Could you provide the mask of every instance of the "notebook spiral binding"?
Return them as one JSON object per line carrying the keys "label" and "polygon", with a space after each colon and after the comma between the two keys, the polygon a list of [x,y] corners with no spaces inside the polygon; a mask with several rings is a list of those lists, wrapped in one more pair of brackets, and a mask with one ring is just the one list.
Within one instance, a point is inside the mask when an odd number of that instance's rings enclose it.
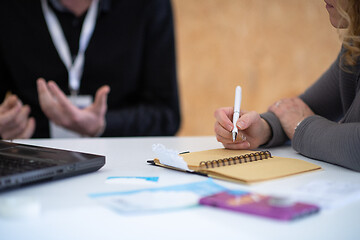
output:
{"label": "notebook spiral binding", "polygon": [[200,164],[200,168],[210,168],[240,164],[245,163],[252,162],[265,159],[272,158],[270,151],[260,151],[254,153],[236,156],[234,157],[221,159],[208,161],[201,161]]}

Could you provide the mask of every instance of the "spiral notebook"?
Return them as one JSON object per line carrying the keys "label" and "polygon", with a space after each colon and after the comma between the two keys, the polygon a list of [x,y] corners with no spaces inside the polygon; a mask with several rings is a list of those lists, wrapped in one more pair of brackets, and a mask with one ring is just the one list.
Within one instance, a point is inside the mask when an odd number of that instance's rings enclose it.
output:
{"label": "spiral notebook", "polygon": [[[303,160],[273,156],[269,151],[230,150],[222,148],[196,152],[178,154],[179,158],[165,154],[161,154],[160,157],[148,162],[155,165],[182,171],[191,172],[219,179],[250,184],[256,182],[279,178],[307,172],[321,169],[321,167],[315,164]],[[184,161],[185,167],[181,167],[181,162],[179,165],[179,161]]]}

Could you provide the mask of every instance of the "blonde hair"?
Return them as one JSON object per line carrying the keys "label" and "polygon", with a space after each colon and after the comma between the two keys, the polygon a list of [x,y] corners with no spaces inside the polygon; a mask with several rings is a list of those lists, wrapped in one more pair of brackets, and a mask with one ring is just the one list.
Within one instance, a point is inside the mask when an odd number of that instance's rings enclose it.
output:
{"label": "blonde hair", "polygon": [[360,0],[345,0],[345,6],[339,7],[338,5],[337,8],[339,13],[343,19],[347,24],[347,28],[342,34],[341,32],[341,37],[343,41],[343,45],[345,49],[345,51],[342,57],[345,65],[350,66],[354,66],[359,59],[360,53]]}

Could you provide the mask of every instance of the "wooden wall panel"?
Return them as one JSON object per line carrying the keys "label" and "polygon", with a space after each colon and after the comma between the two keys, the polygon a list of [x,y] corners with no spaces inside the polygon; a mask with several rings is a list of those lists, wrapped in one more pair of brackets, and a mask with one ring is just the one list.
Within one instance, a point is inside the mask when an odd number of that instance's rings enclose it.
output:
{"label": "wooden wall panel", "polygon": [[247,110],[266,111],[267,107],[279,98],[292,96],[300,94],[326,70],[336,57],[341,45],[337,32],[330,24],[324,2],[316,0],[274,0],[270,1],[260,0],[173,0],[173,5],[175,18],[178,70],[182,115],[182,125],[178,135],[182,136],[199,135],[213,135],[214,116],[213,111],[221,106],[233,106],[235,86],[240,84],[243,89],[243,97],[242,108]]}

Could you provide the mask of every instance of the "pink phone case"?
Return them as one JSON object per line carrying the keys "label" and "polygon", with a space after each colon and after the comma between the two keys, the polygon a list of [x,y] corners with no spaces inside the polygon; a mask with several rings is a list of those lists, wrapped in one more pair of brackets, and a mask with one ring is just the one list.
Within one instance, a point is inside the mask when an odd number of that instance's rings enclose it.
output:
{"label": "pink phone case", "polygon": [[262,195],[246,192],[239,191],[235,192],[229,191],[215,194],[210,196],[204,197],[200,199],[200,204],[205,205],[211,206],[244,213],[251,214],[274,219],[286,221],[292,220],[313,214],[319,211],[321,209],[318,206],[310,204],[299,202],[292,202],[287,199],[283,198]]}

